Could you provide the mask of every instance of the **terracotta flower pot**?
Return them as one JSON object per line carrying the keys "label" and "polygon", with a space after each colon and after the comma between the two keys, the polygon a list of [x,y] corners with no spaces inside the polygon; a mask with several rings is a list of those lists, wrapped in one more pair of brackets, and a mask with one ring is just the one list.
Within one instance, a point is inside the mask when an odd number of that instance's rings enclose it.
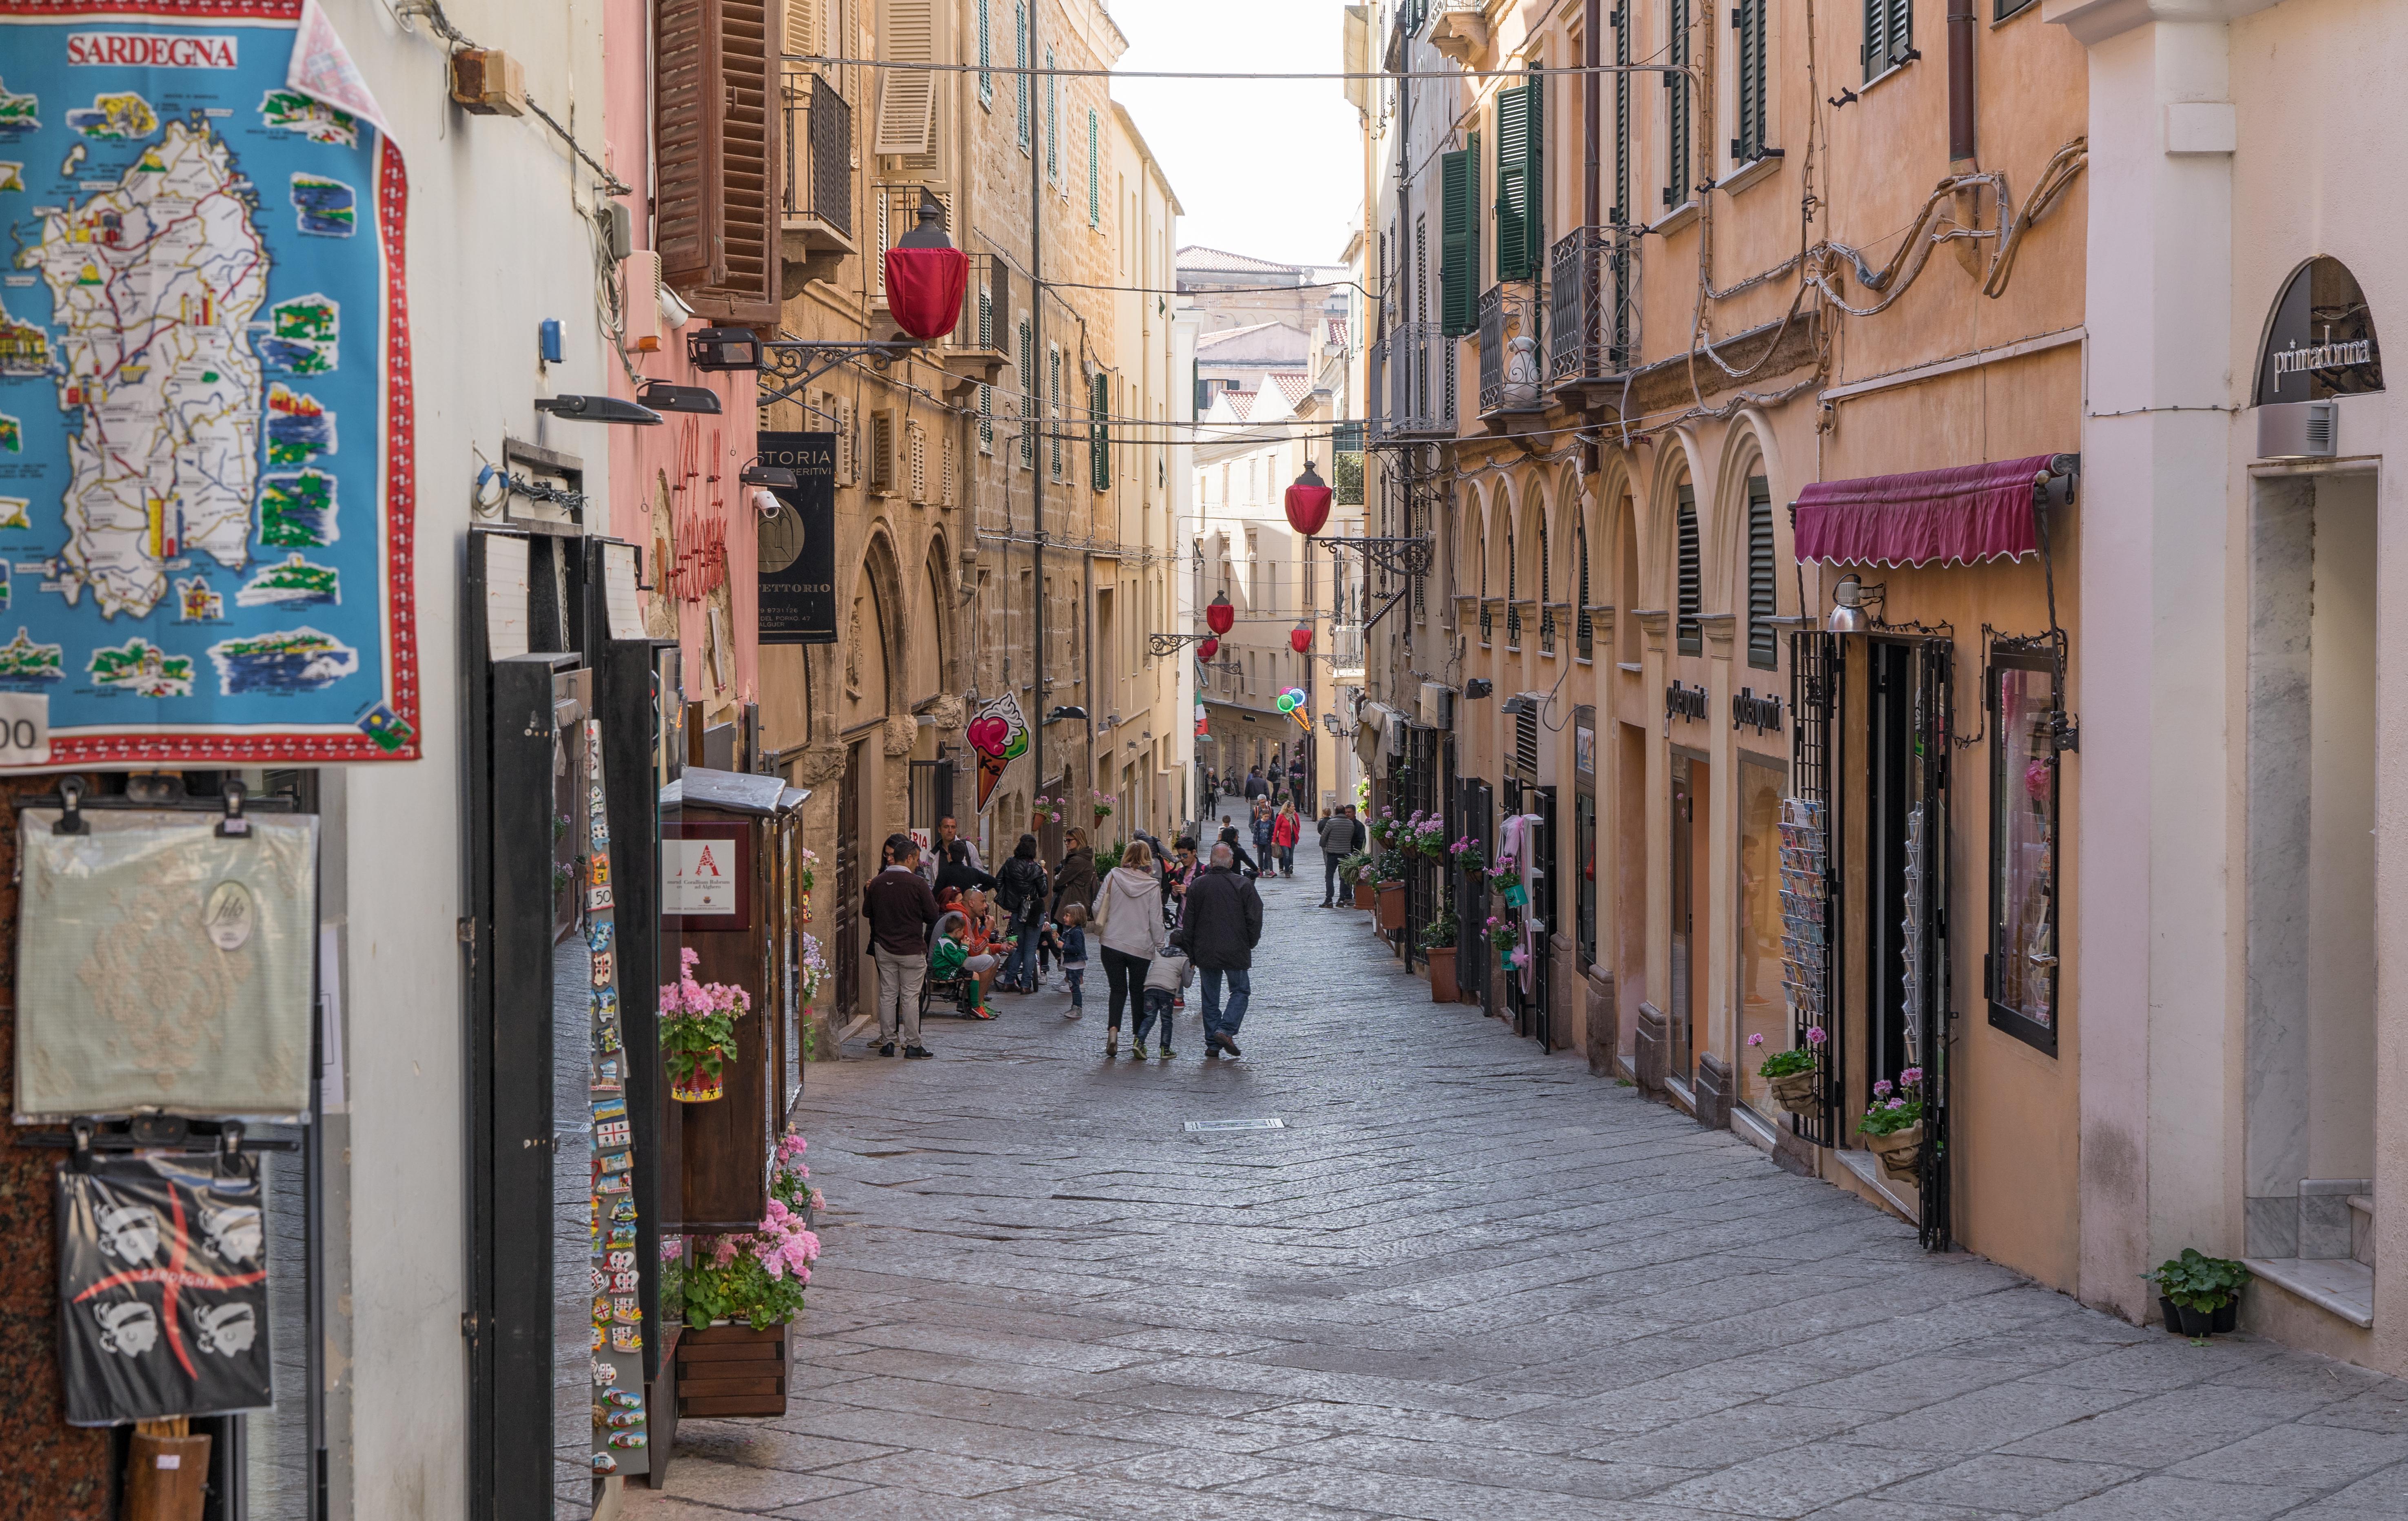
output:
{"label": "terracotta flower pot", "polygon": [[1354,887],[1354,906],[1359,910],[1371,910],[1377,906],[1377,889],[1371,883],[1358,879]]}
{"label": "terracotta flower pot", "polygon": [[1917,1176],[1920,1149],[1924,1136],[1923,1126],[1919,1123],[1887,1135],[1867,1135],[1863,1138],[1868,1145],[1879,1158],[1885,1173],[1893,1179],[1911,1181]]}
{"label": "terracotta flower pot", "polygon": [[1766,1079],[1771,1097],[1786,1112],[1802,1115],[1816,1113],[1821,1108],[1815,1073],[1810,1071],[1782,1074]]}
{"label": "terracotta flower pot", "polygon": [[755,1330],[741,1323],[680,1330],[675,1348],[678,1417],[782,1416],[786,1414],[790,1366],[789,1326],[777,1325]]}
{"label": "terracotta flower pot", "polygon": [[[724,1068],[717,1074],[709,1074],[698,1065],[685,1076],[671,1079],[670,1096],[676,1102],[699,1103],[720,1101],[724,1095]],[[725,1051],[714,1049],[714,1054],[724,1059]]]}
{"label": "terracotta flower pot", "polygon": [[1456,949],[1451,945],[1426,949],[1430,976],[1431,998],[1434,1002],[1457,1002],[1459,993],[1455,973]]}
{"label": "terracotta flower pot", "polygon": [[1379,883],[1377,889],[1377,909],[1379,928],[1385,932],[1403,929],[1405,921],[1405,884],[1399,881]]}

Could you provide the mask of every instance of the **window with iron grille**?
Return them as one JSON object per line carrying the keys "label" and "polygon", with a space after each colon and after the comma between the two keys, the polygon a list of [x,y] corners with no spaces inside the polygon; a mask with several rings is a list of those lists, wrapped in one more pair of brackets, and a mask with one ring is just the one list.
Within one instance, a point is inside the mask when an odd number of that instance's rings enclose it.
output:
{"label": "window with iron grille", "polygon": [[1676,631],[1678,653],[1692,655],[1702,653],[1701,594],[1701,552],[1693,486],[1684,485],[1678,489],[1677,525]]}
{"label": "window with iron grille", "polygon": [[1584,521],[1576,522],[1577,604],[1575,618],[1576,657],[1584,661],[1594,659],[1594,625],[1590,608],[1591,590],[1589,551]]}
{"label": "window with iron grille", "polygon": [[990,71],[991,49],[990,0],[977,0],[977,46],[980,69],[978,77],[978,95],[982,106],[991,109],[994,97],[992,75]]}
{"label": "window with iron grille", "polygon": [[1913,0],[1864,0],[1863,73],[1868,81],[1906,62],[1913,46]]}
{"label": "window with iron grille", "polygon": [[[1662,75],[1667,95],[1667,177],[1662,194],[1663,205],[1669,208],[1683,206],[1691,199],[1694,169],[1691,135],[1693,105],[1690,80],[1686,71],[1691,60],[1690,37],[1691,0],[1669,0],[1668,10],[1670,31],[1667,62],[1673,66]],[[1868,0],[1869,5],[1882,0]]]}
{"label": "window with iron grille", "polygon": [[1027,0],[1014,0],[1015,79],[1017,106],[1016,128],[1017,145],[1023,151],[1030,151],[1032,145],[1032,78],[1026,71],[1030,64]]}
{"label": "window with iron grille", "polygon": [[1730,155],[1735,163],[1745,164],[1764,156],[1767,145],[1766,110],[1767,102],[1766,0],[1738,0],[1731,12],[1735,36],[1735,128]]}
{"label": "window with iron grille", "polygon": [[1748,664],[1754,668],[1770,670],[1778,667],[1779,632],[1772,620],[1778,616],[1774,522],[1767,477],[1756,476],[1748,479]]}

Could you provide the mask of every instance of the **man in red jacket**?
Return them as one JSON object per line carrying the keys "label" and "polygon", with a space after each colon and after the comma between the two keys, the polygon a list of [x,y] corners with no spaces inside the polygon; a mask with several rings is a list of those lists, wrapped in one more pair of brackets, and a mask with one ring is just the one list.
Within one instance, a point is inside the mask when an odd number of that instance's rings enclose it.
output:
{"label": "man in red jacket", "polygon": [[917,871],[918,846],[907,833],[896,833],[885,842],[890,862],[863,888],[863,910],[871,933],[878,985],[877,1003],[882,1056],[894,1057],[899,1024],[907,1059],[925,1059],[932,1055],[921,1042],[919,995],[926,974],[930,931],[939,917],[933,892]]}

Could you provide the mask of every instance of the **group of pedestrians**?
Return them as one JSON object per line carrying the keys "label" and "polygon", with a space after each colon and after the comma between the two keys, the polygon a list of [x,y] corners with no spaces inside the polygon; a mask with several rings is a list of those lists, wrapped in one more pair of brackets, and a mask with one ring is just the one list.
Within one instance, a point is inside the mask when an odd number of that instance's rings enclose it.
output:
{"label": "group of pedestrians", "polygon": [[[1173,1016],[1194,974],[1203,974],[1206,1054],[1239,1056],[1236,1036],[1250,1000],[1251,954],[1262,932],[1262,903],[1232,826],[1200,863],[1192,836],[1168,848],[1140,831],[1102,879],[1083,831],[1069,830],[1063,860],[1048,874],[1033,834],[1023,834],[1002,867],[991,876],[952,818],[944,818],[927,853],[907,833],[887,839],[882,867],[864,888],[862,907],[873,942],[880,1055],[928,1058],[920,1029],[920,994],[933,965],[940,975],[979,980],[993,970],[997,990],[1035,993],[1044,949],[1058,960],[1072,1000],[1063,1017],[1081,1019],[1090,929],[1097,942],[1109,992],[1105,1052],[1117,1057],[1124,1014],[1129,1015],[1134,1055],[1141,1057],[1156,1029],[1160,1056],[1170,1058]],[[982,989],[974,1012],[988,1018]],[[1285,843],[1291,851],[1297,829],[1291,824]]]}
{"label": "group of pedestrians", "polygon": [[1275,756],[1268,772],[1259,763],[1242,776],[1224,776],[1208,766],[1201,769],[1199,792],[1204,817],[1210,817],[1224,795],[1240,798],[1250,806],[1264,799],[1276,805],[1283,803],[1299,809],[1309,806],[1306,765],[1300,751],[1282,770]]}

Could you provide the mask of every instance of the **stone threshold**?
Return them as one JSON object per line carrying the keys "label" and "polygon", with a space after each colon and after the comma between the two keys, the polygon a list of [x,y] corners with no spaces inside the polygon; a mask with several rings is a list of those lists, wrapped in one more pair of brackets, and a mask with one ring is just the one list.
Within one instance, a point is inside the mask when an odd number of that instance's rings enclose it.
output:
{"label": "stone threshold", "polygon": [[2314,1305],[2359,1327],[2371,1329],[2373,1323],[2373,1269],[2350,1258],[2243,1258],[2244,1265],[2254,1273]]}
{"label": "stone threshold", "polygon": [[1871,1151],[1833,1148],[1827,1153],[1835,1159],[1903,1219],[1911,1223],[1920,1223],[1920,1211],[1910,1196],[1898,1190],[1887,1176],[1877,1157]]}

